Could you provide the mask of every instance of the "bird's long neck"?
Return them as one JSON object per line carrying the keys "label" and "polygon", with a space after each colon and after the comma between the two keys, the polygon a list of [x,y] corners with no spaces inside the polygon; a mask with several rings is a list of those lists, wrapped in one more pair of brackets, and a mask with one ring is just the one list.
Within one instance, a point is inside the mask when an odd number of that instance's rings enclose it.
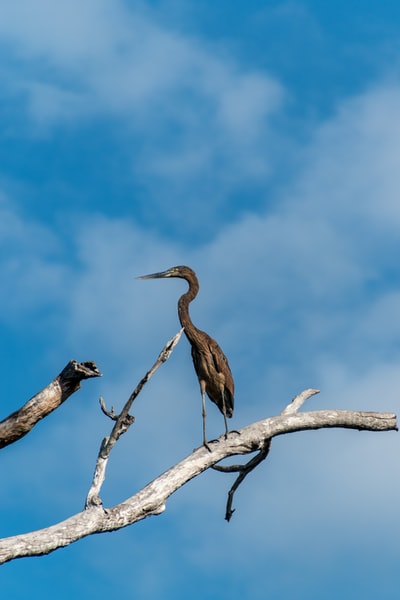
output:
{"label": "bird's long neck", "polygon": [[194,273],[190,281],[188,279],[189,287],[188,291],[179,298],[178,303],[178,311],[179,319],[181,324],[185,329],[185,333],[189,340],[195,339],[198,330],[193,324],[190,317],[189,312],[189,303],[196,297],[199,290],[199,286],[198,281]]}

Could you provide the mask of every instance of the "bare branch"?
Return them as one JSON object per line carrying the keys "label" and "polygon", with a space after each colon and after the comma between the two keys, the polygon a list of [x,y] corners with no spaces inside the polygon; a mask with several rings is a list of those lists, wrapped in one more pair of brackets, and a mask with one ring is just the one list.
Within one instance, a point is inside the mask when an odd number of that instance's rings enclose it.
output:
{"label": "bare branch", "polygon": [[241,472],[228,493],[228,497],[225,516],[225,519],[229,522],[235,510],[236,509],[232,509],[233,497],[235,492],[239,486],[243,481],[247,475],[259,465],[268,455],[270,450],[271,444],[271,439],[266,440],[264,446],[256,456],[243,466],[243,468]]}
{"label": "bare branch", "polygon": [[[233,498],[234,494],[247,475],[253,470],[268,456],[271,445],[271,440],[266,440],[264,446],[256,456],[248,462],[243,465],[214,465],[212,468],[221,472],[229,473],[234,472],[239,472],[239,475],[228,493],[228,497],[226,509],[225,519],[229,522],[235,510],[236,509],[232,509]],[[307,399],[316,394],[321,390],[318,390],[309,388],[297,395],[291,402],[281,413],[281,415],[295,414],[301,407]]]}
{"label": "bare branch", "polygon": [[320,393],[320,390],[310,388],[305,390],[296,396],[291,402],[280,414],[283,415],[293,414],[297,412],[305,402],[308,399],[314,395]]}
{"label": "bare branch", "polygon": [[164,473],[136,494],[113,508],[107,509],[94,505],[62,522],[45,529],[0,540],[0,564],[21,557],[43,555],[70,544],[86,536],[96,533],[115,530],[132,524],[149,516],[163,513],[166,500],[183,485],[223,459],[231,456],[248,454],[264,448],[267,440],[279,435],[305,430],[336,427],[372,431],[384,431],[397,430],[396,416],[391,413],[357,412],[334,410],[317,411],[276,416],[257,422],[242,429],[238,432],[211,442],[212,452],[209,452],[202,446],[182,461]]}
{"label": "bare branch", "polygon": [[102,376],[94,362],[87,362],[79,363],[75,360],[71,360],[62,371],[49,385],[34,396],[23,406],[4,420],[0,422],[0,449],[16,441],[27,434],[39,421],[57,408],[71,395],[80,388],[80,382],[85,379]]}
{"label": "bare branch", "polygon": [[100,396],[99,401],[102,412],[107,416],[114,421],[116,421],[118,417],[119,416],[115,413],[113,405],[111,408],[111,411],[109,411],[106,407],[105,402],[102,396]]}
{"label": "bare branch", "polygon": [[105,414],[114,420],[115,424],[109,436],[103,439],[98,456],[92,483],[87,496],[85,504],[86,509],[92,506],[101,506],[102,503],[99,495],[101,487],[105,479],[106,468],[111,450],[122,434],[125,433],[135,420],[133,416],[128,414],[133,403],[145,385],[160,366],[169,358],[180,339],[183,332],[183,327],[172,339],[168,341],[160,353],[155,363],[140,381],[126,403],[119,416],[115,415],[113,409],[111,412],[106,409],[102,397],[100,401],[102,410]]}

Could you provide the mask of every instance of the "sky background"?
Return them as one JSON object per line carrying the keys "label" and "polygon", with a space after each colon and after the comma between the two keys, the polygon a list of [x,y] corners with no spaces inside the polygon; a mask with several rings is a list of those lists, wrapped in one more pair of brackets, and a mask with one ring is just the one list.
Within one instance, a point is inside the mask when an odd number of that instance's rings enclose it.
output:
{"label": "sky background", "polygon": [[[136,281],[135,276],[186,263],[197,271],[202,289],[190,312],[196,324],[217,339],[230,359],[236,386],[235,428],[279,413],[299,391],[309,387],[322,389],[303,408],[398,411],[400,388],[400,4],[396,1],[227,1],[22,0],[0,4],[0,301],[1,419],[54,379],[70,359],[96,361],[104,377],[83,383],[82,389],[20,442],[2,451],[1,537],[51,525],[81,510],[91,479],[100,442],[111,426],[98,408],[99,395],[119,409],[166,342],[179,328],[175,302],[186,286],[178,280]],[[274,440],[268,460],[242,484],[235,498],[236,512],[228,525],[223,518],[231,476],[208,471],[171,496],[165,513],[118,532],[91,537],[47,557],[23,559],[1,566],[1,594],[17,600],[28,597],[89,599],[119,596],[144,599],[266,599],[316,600],[333,598],[394,599],[399,598],[400,528],[399,438],[397,434],[328,430],[290,435]],[[201,401],[187,341],[183,338],[169,361],[157,373],[134,406],[136,422],[112,452],[102,496],[106,507],[121,502],[190,452],[201,440]],[[223,433],[223,417],[209,402],[208,423],[210,437]]]}

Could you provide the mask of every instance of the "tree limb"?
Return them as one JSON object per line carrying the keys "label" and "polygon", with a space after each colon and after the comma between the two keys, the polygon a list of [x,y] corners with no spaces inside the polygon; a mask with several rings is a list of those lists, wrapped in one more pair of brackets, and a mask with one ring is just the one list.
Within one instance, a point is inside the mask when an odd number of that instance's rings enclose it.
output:
{"label": "tree limb", "polygon": [[196,450],[186,458],[154,480],[140,491],[120,504],[106,510],[99,506],[93,506],[53,526],[40,530],[7,538],[0,540],[0,564],[20,557],[37,556],[50,553],[58,548],[63,547],[91,534],[115,530],[132,524],[149,516],[162,513],[165,509],[165,502],[172,494],[189,481],[225,458],[236,455],[242,455],[262,450],[268,440],[276,436],[299,431],[326,428],[345,428],[369,431],[384,431],[397,430],[396,416],[392,413],[358,412],[338,410],[324,410],[301,413],[285,414],[269,418],[250,425],[237,432],[231,432],[226,440],[224,436],[210,443],[213,452],[208,452],[203,446]]}
{"label": "tree limb", "polygon": [[309,388],[303,391],[299,394],[295,396],[288,406],[285,407],[281,413],[281,415],[287,415],[296,413],[307,400],[314,395],[320,393],[320,390]]}
{"label": "tree limb", "polygon": [[71,395],[80,388],[80,382],[85,379],[102,376],[95,363],[91,361],[80,363],[72,359],[57,377],[46,387],[34,396],[22,407],[0,422],[0,449],[16,441],[24,436],[43,418],[53,411]]}
{"label": "tree limb", "polygon": [[229,522],[232,516],[235,511],[232,507],[233,499],[235,493],[239,486],[247,476],[252,471],[268,456],[271,446],[271,439],[267,439],[258,454],[245,464],[241,465],[226,466],[214,465],[213,469],[224,472],[239,472],[239,475],[230,489],[228,493],[228,497],[225,515],[225,519]]}
{"label": "tree limb", "polygon": [[86,509],[92,506],[100,506],[102,503],[99,495],[101,487],[105,479],[106,469],[110,453],[115,444],[123,433],[125,433],[135,420],[133,416],[128,413],[133,403],[145,385],[160,366],[169,358],[180,339],[184,329],[182,328],[172,339],[168,341],[160,353],[154,364],[140,381],[130,396],[119,415],[115,415],[114,410],[108,411],[105,406],[103,398],[99,398],[102,412],[112,419],[115,423],[110,435],[103,439],[98,456],[92,483],[86,498],[85,507]]}
{"label": "tree limb", "polygon": [[[239,486],[244,480],[260,463],[266,459],[270,451],[271,445],[271,439],[267,439],[258,454],[249,461],[243,465],[213,465],[212,469],[226,473],[239,472],[239,475],[228,492],[228,496],[226,508],[225,519],[229,522],[236,509],[232,509],[233,497]],[[297,395],[285,409],[284,408],[280,415],[287,415],[296,413],[306,401],[308,399],[319,392],[319,390],[308,388]]]}

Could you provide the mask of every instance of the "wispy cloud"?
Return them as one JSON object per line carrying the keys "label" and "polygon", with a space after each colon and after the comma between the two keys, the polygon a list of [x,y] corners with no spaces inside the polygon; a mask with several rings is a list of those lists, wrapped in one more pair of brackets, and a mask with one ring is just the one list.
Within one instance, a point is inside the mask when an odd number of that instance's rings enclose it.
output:
{"label": "wispy cloud", "polygon": [[[30,67],[25,82],[16,80],[16,86],[25,86],[33,117],[45,118],[47,105],[51,104],[49,119],[62,121],[74,95],[81,101],[74,103],[76,117],[102,112],[130,118],[132,130],[148,130],[153,120],[156,139],[156,128],[177,127],[177,143],[184,130],[202,137],[208,133],[208,145],[212,147],[224,141],[246,146],[260,143],[260,126],[264,126],[268,117],[280,106],[282,90],[279,84],[265,73],[248,72],[226,56],[219,56],[214,49],[203,44],[198,40],[164,28],[146,14],[130,10],[121,2],[58,3],[57,9],[47,0],[41,0],[34,4],[27,0],[18,6],[18,10],[10,6],[0,8],[0,38],[10,57]],[[40,105],[43,100],[43,110],[40,114]]]}
{"label": "wispy cloud", "polygon": [[[61,131],[79,131],[80,127],[103,119],[119,136],[119,146],[129,157],[131,182],[147,190],[147,205],[154,207],[158,222],[162,220],[176,231],[183,219],[190,236],[216,231],[218,221],[229,208],[233,219],[239,204],[231,199],[248,186],[261,185],[269,176],[274,163],[273,120],[282,108],[285,93],[280,83],[265,71],[252,69],[234,58],[218,46],[162,25],[151,10],[130,9],[123,2],[60,2],[56,8],[47,0],[33,3],[27,0],[16,6],[0,7],[0,38],[4,59],[0,76],[4,93],[19,110],[14,122],[20,135],[21,122],[30,135],[49,136]],[[7,130],[12,136],[13,128],[7,118]],[[204,208],[204,198],[210,199]]]}
{"label": "wispy cloud", "polygon": [[65,263],[64,248],[50,228],[34,219],[30,218],[16,207],[16,203],[3,194],[0,198],[0,270],[2,282],[2,293],[0,299],[1,312],[5,321],[15,320],[15,324],[26,316],[31,316],[37,311],[42,311],[44,307],[56,303],[63,303],[63,289],[68,287],[70,269]]}

